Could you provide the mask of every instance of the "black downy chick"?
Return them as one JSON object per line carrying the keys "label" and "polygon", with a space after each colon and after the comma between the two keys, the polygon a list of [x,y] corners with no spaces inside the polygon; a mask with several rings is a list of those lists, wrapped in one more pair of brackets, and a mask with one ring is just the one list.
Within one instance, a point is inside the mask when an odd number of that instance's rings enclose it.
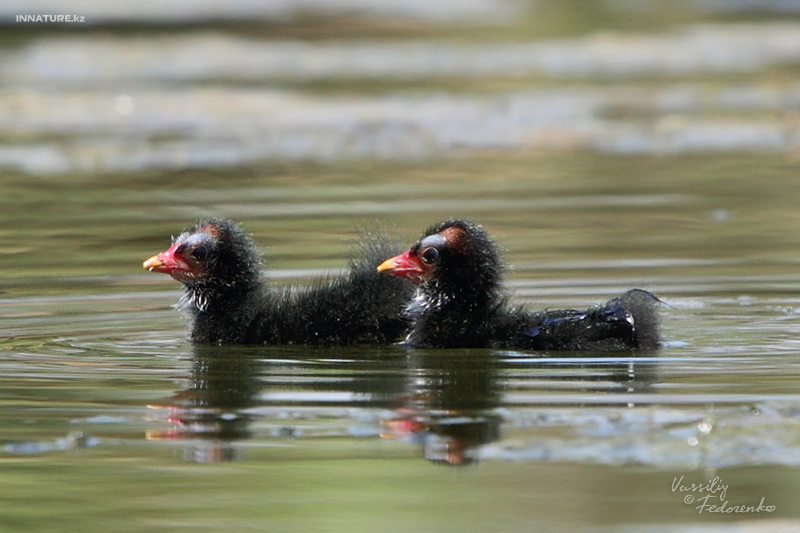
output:
{"label": "black downy chick", "polygon": [[462,220],[449,220],[430,227],[413,247],[404,253],[386,260],[378,267],[378,271],[409,279],[418,285],[417,293],[406,309],[412,324],[405,343],[415,347],[472,348],[484,347],[563,351],[616,351],[659,348],[660,343],[659,323],[657,312],[660,301],[649,292],[638,289],[631,290],[618,297],[585,310],[552,310],[530,312],[521,307],[511,305],[502,285],[502,265],[499,251],[482,226],[474,222]]}
{"label": "black downy chick", "polygon": [[144,262],[143,267],[151,271],[166,273],[183,284],[185,292],[179,305],[188,311],[192,320],[190,338],[193,342],[207,344],[296,344],[329,345],[380,344],[395,342],[407,328],[408,322],[403,315],[403,309],[414,289],[403,280],[387,278],[376,273],[376,267],[383,258],[398,251],[383,234],[369,236],[362,241],[360,257],[352,261],[349,269],[344,275],[327,277],[317,280],[307,287],[273,287],[266,283],[262,275],[262,262],[258,248],[236,223],[225,219],[212,218],[200,221],[182,233],[168,249]]}

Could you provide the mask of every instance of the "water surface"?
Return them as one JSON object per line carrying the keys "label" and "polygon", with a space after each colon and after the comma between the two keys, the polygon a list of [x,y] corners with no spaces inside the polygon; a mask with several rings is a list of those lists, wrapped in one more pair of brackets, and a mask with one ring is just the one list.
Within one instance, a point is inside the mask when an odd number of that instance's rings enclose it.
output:
{"label": "water surface", "polygon": [[[710,530],[736,525],[745,530],[791,530],[797,527],[800,454],[800,252],[798,233],[796,23],[765,12],[743,21],[713,2],[686,2],[686,11],[672,12],[656,1],[638,11],[624,2],[602,2],[591,14],[568,2],[504,7],[482,23],[457,8],[446,23],[437,12],[416,23],[375,5],[343,2],[349,12],[277,22],[264,12],[245,26],[164,20],[169,36],[147,23],[120,28],[99,13],[89,29],[11,27],[0,60],[0,202],[0,524],[3,530],[219,530],[346,531]],[[479,219],[504,246],[509,291],[530,309],[585,307],[634,287],[649,289],[663,299],[664,348],[651,353],[548,353],[481,350],[413,350],[402,347],[196,347],[186,341],[186,322],[172,306],[181,294],[175,281],[141,270],[141,263],[197,218],[212,215],[237,218],[263,248],[270,282],[305,284],[313,277],[346,268],[363,225],[380,224],[411,245],[424,227],[452,215]],[[753,507],[748,513],[714,513],[697,506],[707,504]],[[712,488],[687,489],[718,477]],[[478,14],[493,2],[472,2]]]}

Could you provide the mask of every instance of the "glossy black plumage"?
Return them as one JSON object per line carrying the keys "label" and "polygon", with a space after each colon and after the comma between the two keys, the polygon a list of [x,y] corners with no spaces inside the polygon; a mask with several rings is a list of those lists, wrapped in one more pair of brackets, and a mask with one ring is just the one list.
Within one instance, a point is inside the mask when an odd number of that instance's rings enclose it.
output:
{"label": "glossy black plumage", "polygon": [[170,274],[184,285],[185,292],[180,305],[190,313],[192,321],[190,339],[196,343],[213,344],[290,344],[343,345],[389,343],[396,341],[408,326],[402,311],[414,289],[406,282],[381,276],[374,269],[381,259],[397,250],[382,233],[365,235],[358,259],[352,261],[349,270],[341,276],[329,276],[302,287],[276,287],[266,283],[262,275],[262,263],[257,247],[238,225],[228,220],[212,218],[198,222],[178,237],[169,249],[145,262],[145,268]]}
{"label": "glossy black plumage", "polygon": [[411,279],[419,283],[416,295],[405,311],[412,324],[406,339],[407,344],[417,347],[467,348],[486,347],[540,350],[609,351],[657,348],[660,344],[658,315],[659,300],[647,291],[636,289],[586,310],[551,310],[532,312],[511,304],[502,284],[502,265],[497,247],[480,224],[463,220],[450,220],[433,226],[424,232],[419,242],[408,251],[381,264],[379,270]]}

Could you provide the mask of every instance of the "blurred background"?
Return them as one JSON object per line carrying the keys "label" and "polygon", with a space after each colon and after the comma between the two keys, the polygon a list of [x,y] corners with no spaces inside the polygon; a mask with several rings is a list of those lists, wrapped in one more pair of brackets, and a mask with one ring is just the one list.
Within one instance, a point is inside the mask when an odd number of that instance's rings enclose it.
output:
{"label": "blurred background", "polygon": [[[0,398],[1,527],[51,530],[67,518],[83,530],[241,528],[319,531],[527,530],[532,523],[542,527],[717,531],[721,520],[749,531],[797,528],[800,403],[798,392],[800,281],[800,0],[358,0],[188,1],[5,0],[0,6]],[[476,218],[503,244],[514,297],[532,308],[584,307],[637,285],[663,298],[666,347],[652,358],[543,358],[538,354],[406,354],[402,349],[340,351],[275,349],[199,352],[185,342],[185,321],[170,307],[180,295],[176,282],[141,270],[141,263],[197,218],[211,215],[236,218],[261,246],[274,283],[298,282],[345,267],[358,241],[357,226],[379,223],[411,245],[426,226],[452,216]],[[730,504],[768,502],[778,507],[771,515],[706,516],[669,489],[675,475],[696,481],[719,475],[730,482]],[[457,474],[429,463],[479,464]],[[217,470],[197,470],[197,463],[226,463]],[[26,17],[71,15],[62,21]]]}
{"label": "blurred background", "polygon": [[379,219],[412,239],[427,225],[453,214],[479,219],[506,244],[513,264],[520,268],[572,261],[625,259],[796,258],[796,161],[799,142],[800,3],[789,1],[657,0],[556,1],[488,0],[413,2],[370,0],[274,2],[75,2],[68,11],[83,22],[16,23],[16,16],[65,13],[58,2],[3,2],[0,66],[0,159],[2,210],[4,277],[125,276],[136,263],[197,217],[214,214],[240,219],[269,249],[273,267],[343,266],[355,221]]}

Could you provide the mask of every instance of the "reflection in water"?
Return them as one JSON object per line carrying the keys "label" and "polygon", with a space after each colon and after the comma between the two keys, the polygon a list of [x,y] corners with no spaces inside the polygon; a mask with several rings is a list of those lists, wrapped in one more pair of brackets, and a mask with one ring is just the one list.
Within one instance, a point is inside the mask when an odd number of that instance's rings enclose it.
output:
{"label": "reflection in water", "polygon": [[[552,394],[552,402],[543,403],[541,407],[560,406],[564,391],[573,395],[578,391],[590,393],[632,394],[646,392],[657,379],[657,366],[641,355],[642,361],[626,359],[601,359],[585,363],[574,360],[516,357],[506,361],[503,352],[426,350],[409,352],[411,364],[407,381],[408,387],[403,404],[394,418],[384,421],[386,438],[408,438],[421,445],[424,457],[431,461],[458,466],[476,463],[480,458],[483,446],[501,439],[501,424],[514,423],[503,415],[515,402],[514,378],[515,370],[522,370],[527,374],[533,370],[540,370],[544,373],[537,383],[537,387]],[[624,407],[633,408],[637,403],[625,399]],[[588,400],[583,406],[593,405]]]}
{"label": "reflection in water", "polygon": [[[417,351],[393,350],[389,359],[382,360],[370,351],[352,351],[350,359],[320,360],[320,356],[330,353],[317,349],[195,346],[192,372],[188,386],[175,394],[166,406],[160,406],[164,421],[173,426],[165,431],[148,431],[147,438],[153,440],[172,439],[193,441],[185,453],[186,460],[197,462],[217,462],[237,460],[241,457],[236,442],[254,437],[250,428],[260,415],[270,417],[269,407],[278,407],[283,424],[269,435],[274,439],[315,438],[313,432],[307,435],[286,421],[292,417],[311,417],[308,412],[301,414],[289,412],[293,405],[312,406],[342,404],[349,408],[367,405],[371,409],[389,409],[393,415],[381,421],[384,438],[407,438],[422,445],[424,456],[432,461],[458,465],[472,463],[480,446],[500,438],[501,417],[493,411],[501,402],[496,372],[499,359],[486,352],[471,355],[466,359],[451,351]],[[347,425],[352,422],[350,413],[337,422]],[[309,364],[321,369],[309,373]],[[378,433],[367,432],[362,436],[373,437]],[[323,438],[330,433],[322,432],[315,436]],[[375,369],[376,360],[384,367]],[[350,428],[349,435],[358,433]]]}
{"label": "reflection in water", "polygon": [[[329,350],[312,347],[194,346],[192,371],[188,386],[174,395],[166,406],[157,406],[163,413],[162,420],[173,426],[167,431],[148,431],[147,438],[151,440],[193,440],[193,446],[186,451],[185,459],[196,462],[217,462],[238,460],[240,452],[236,442],[254,437],[250,425],[258,419],[274,417],[280,421],[280,426],[270,433],[270,438],[284,439],[327,436],[326,432],[305,434],[289,422],[294,417],[313,418],[313,414],[305,413],[300,415],[290,412],[293,406],[313,406],[320,412],[319,417],[325,419],[324,409],[331,404],[353,407],[366,404],[371,408],[395,408],[403,385],[402,373],[393,372],[392,358],[382,360],[380,350]],[[400,355],[404,364],[405,357],[403,351],[394,351],[392,355]],[[351,421],[345,416],[340,422],[346,424]],[[351,428],[348,435],[359,433]],[[336,359],[319,359],[327,355]],[[375,370],[376,361],[381,368]],[[344,359],[348,354],[354,359]]]}
{"label": "reflection in water", "polygon": [[[532,383],[540,399],[542,391],[553,400],[538,404],[537,410],[562,406],[565,391],[572,398],[577,390],[586,393],[643,393],[656,379],[655,365],[628,359],[561,359],[531,358],[481,350],[407,350],[397,347],[371,350],[333,351],[300,347],[274,348],[196,346],[189,384],[157,410],[170,429],[147,431],[148,440],[188,440],[185,459],[194,462],[220,462],[240,459],[240,441],[265,439],[327,438],[344,435],[363,438],[403,439],[418,444],[427,461],[458,466],[476,463],[484,446],[501,439],[501,425],[515,423],[510,411],[518,401],[516,393],[529,394],[531,390],[515,390],[524,381],[515,379],[516,372],[540,374]],[[359,417],[357,409],[379,414]],[[635,402],[624,399],[622,407],[634,407]],[[380,431],[364,427],[364,423],[380,427]],[[336,354],[336,359],[323,358]]]}
{"label": "reflection in water", "polygon": [[411,350],[409,354],[409,369],[407,379],[407,390],[404,394],[404,405],[397,410],[393,418],[383,421],[385,430],[382,436],[386,438],[408,438],[421,445],[424,457],[433,462],[455,465],[472,464],[476,459],[476,452],[482,445],[500,439],[501,417],[494,412],[500,401],[500,392],[497,379],[497,358],[483,352],[466,360],[452,351],[446,350]]}
{"label": "reflection in water", "polygon": [[259,359],[257,351],[246,347],[229,347],[195,346],[192,373],[187,388],[175,394],[168,405],[158,407],[166,410],[165,421],[174,425],[171,429],[164,431],[149,431],[146,436],[150,440],[175,439],[195,439],[198,443],[185,451],[186,460],[200,462],[218,462],[236,460],[238,455],[234,442],[250,437],[248,428],[251,418],[245,410],[255,404],[260,385],[258,378]]}
{"label": "reflection in water", "polygon": [[[656,361],[649,358],[656,355],[658,351],[640,351],[633,357],[619,357],[618,353],[605,359],[598,353],[591,358],[571,359],[567,358],[549,359],[521,359],[522,364],[528,369],[533,366],[547,372],[544,381],[548,388],[554,387],[554,392],[565,392],[582,394],[585,399],[585,393],[623,394],[623,406],[632,407],[636,405],[635,398],[626,398],[624,394],[645,393],[658,381],[658,367]],[[598,397],[598,405],[611,405],[607,398]],[[574,401],[561,404],[555,397],[552,405],[575,405]],[[584,406],[595,405],[590,401],[583,401],[578,404]]]}
{"label": "reflection in water", "polygon": [[[797,463],[796,402],[781,406],[760,401],[753,405],[737,405],[742,400],[713,393],[700,403],[720,404],[711,414],[695,406],[700,398],[688,398],[670,392],[668,385],[676,379],[661,375],[665,359],[641,354],[635,357],[597,354],[590,358],[545,357],[541,354],[478,350],[412,350],[394,346],[369,349],[331,350],[314,347],[195,347],[191,374],[186,385],[156,412],[170,428],[146,433],[149,440],[176,440],[186,443],[184,458],[192,462],[218,462],[239,460],[243,449],[261,450],[302,440],[318,448],[328,443],[360,440],[397,439],[420,447],[423,457],[433,463],[461,466],[483,461],[570,462],[585,464],[643,464],[664,467],[675,465],[692,467],[770,462]],[[6,450],[15,454],[46,451],[27,444]],[[742,453],[754,447],[784,450],[780,453]]]}

